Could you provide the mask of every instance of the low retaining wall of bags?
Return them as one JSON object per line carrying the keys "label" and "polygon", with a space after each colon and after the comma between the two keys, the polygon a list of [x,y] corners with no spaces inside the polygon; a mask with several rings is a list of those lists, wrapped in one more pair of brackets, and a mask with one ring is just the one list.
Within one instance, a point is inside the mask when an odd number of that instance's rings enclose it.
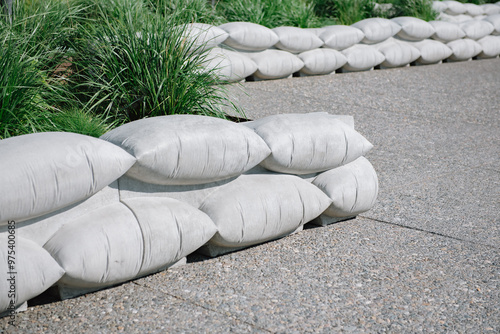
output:
{"label": "low retaining wall of bags", "polygon": [[199,46],[204,44],[204,50],[209,49],[205,67],[214,70],[221,79],[230,82],[286,78],[292,76],[322,75],[338,72],[363,71],[375,68],[390,68],[407,66],[411,64],[423,65],[440,63],[444,61],[464,61],[472,59],[495,58],[500,54],[500,5],[496,4],[477,5],[473,4],[465,4],[455,1],[434,1],[434,10],[441,12],[436,21],[427,22],[413,17],[397,17],[392,19],[376,18],[365,19],[350,26],[335,25],[322,28],[306,29],[294,27],[279,27],[272,29],[256,24],[247,22],[231,22],[216,27],[211,25],[194,23],[188,26],[187,36]]}
{"label": "low retaining wall of bags", "polygon": [[[72,133],[37,133],[0,140],[0,246],[0,312],[11,311],[55,284],[61,298],[69,298],[163,270],[184,260],[187,255],[197,251],[212,257],[283,237],[300,230],[308,222],[323,225],[353,217],[370,209],[376,200],[378,189],[377,175],[371,164],[364,156],[373,146],[355,130],[352,117],[330,115],[326,113],[306,114],[283,114],[243,123],[236,123],[206,116],[178,115],[149,118],[129,123],[107,133],[99,139]],[[7,294],[11,288],[16,294]]]}

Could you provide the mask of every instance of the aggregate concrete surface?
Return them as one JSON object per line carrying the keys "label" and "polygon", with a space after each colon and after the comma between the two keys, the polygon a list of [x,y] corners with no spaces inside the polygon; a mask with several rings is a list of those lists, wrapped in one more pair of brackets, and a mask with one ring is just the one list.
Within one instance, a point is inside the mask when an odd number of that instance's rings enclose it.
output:
{"label": "aggregate concrete surface", "polygon": [[0,326],[5,332],[40,333],[227,333],[342,333],[416,333],[420,332],[465,333],[500,333],[500,58],[395,69],[246,83],[226,87],[251,120],[278,113],[302,113],[320,111],[354,116],[356,129],[375,145],[367,157],[377,170],[380,184],[379,197],[373,209],[353,219],[321,228],[310,228],[285,238],[213,259],[193,255],[188,258],[188,264],[95,293],[63,301],[56,301],[47,294],[30,302],[27,312],[17,314],[15,327],[9,326],[6,318],[0,319]]}

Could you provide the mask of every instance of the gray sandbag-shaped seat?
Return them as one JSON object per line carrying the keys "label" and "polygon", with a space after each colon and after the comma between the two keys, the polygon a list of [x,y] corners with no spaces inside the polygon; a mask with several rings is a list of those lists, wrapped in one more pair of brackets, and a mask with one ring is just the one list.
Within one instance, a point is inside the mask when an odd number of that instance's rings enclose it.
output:
{"label": "gray sandbag-shaped seat", "polygon": [[138,277],[163,270],[172,265],[194,251],[208,241],[216,232],[215,226],[207,215],[185,203],[173,199],[149,197],[123,200],[123,202],[102,207],[65,225],[43,246],[65,271],[65,275],[57,283],[61,298],[67,298],[108,287]]}
{"label": "gray sandbag-shaped seat", "polygon": [[464,22],[459,24],[460,28],[465,32],[467,38],[477,40],[489,35],[495,30],[495,27],[489,22],[485,20],[472,20]]}
{"label": "gray sandbag-shaped seat", "polygon": [[377,50],[383,54],[385,59],[380,65],[381,68],[387,68],[400,67],[405,66],[413,62],[420,57],[420,51],[416,48],[410,44],[393,38],[391,38],[381,43],[373,46],[377,48]]}
{"label": "gray sandbag-shaped seat", "polygon": [[435,33],[430,37],[434,40],[439,41],[444,43],[456,40],[465,37],[465,32],[461,29],[459,25],[454,23],[442,21],[430,21],[429,23],[434,27]]}
{"label": "gray sandbag-shaped seat", "polygon": [[492,33],[492,35],[500,35],[500,14],[494,14],[496,15],[491,15],[484,18],[483,20],[484,20],[490,23],[494,26],[494,30]]}
{"label": "gray sandbag-shaped seat", "polygon": [[329,196],[332,201],[332,203],[321,216],[314,220],[313,223],[324,226],[334,222],[352,218],[359,214],[367,211],[371,209],[375,203],[378,193],[378,180],[376,172],[370,162],[365,157],[360,157],[352,162],[343,166],[327,171],[318,175],[312,182],[316,186]]}
{"label": "gray sandbag-shaped seat", "polygon": [[342,67],[342,71],[346,72],[363,71],[370,70],[382,63],[385,59],[384,55],[374,46],[370,45],[357,44],[341,52],[345,55],[347,60],[346,64]]}
{"label": "gray sandbag-shaped seat", "polygon": [[171,115],[143,119],[125,124],[105,134],[101,138],[119,146],[137,158],[137,162],[128,170],[127,175],[131,177],[148,183],[164,185],[187,185],[209,183],[234,177],[250,169],[256,165],[270,154],[269,148],[261,138],[252,131],[233,122],[213,117],[194,115]]}
{"label": "gray sandbag-shaped seat", "polygon": [[453,52],[448,59],[450,61],[466,61],[478,55],[482,50],[482,48],[480,44],[474,40],[466,38],[447,43],[447,45]]}
{"label": "gray sandbag-shaped seat", "polygon": [[351,26],[359,29],[363,32],[365,36],[361,42],[367,44],[372,44],[379,43],[387,39],[396,35],[401,29],[400,25],[388,19],[382,18],[368,18],[355,23]]}
{"label": "gray sandbag-shaped seat", "polygon": [[480,45],[482,49],[482,52],[481,52],[476,56],[481,59],[492,58],[497,57],[500,53],[500,36],[496,36],[490,35],[491,36],[486,36],[481,39],[477,41]]}
{"label": "gray sandbag-shaped seat", "polygon": [[328,170],[348,163],[367,153],[373,146],[360,134],[351,127],[334,116],[324,113],[311,113],[307,114],[282,114],[270,116],[254,121],[242,124],[254,130],[267,144],[271,149],[271,154],[259,164],[270,171],[292,174],[309,174]]}
{"label": "gray sandbag-shaped seat", "polygon": [[223,43],[228,46],[238,50],[247,51],[262,51],[272,47],[279,42],[279,38],[277,34],[270,29],[261,25],[249,22],[231,22],[220,25],[219,28],[227,32],[229,36]]}
{"label": "gray sandbag-shaped seat", "polygon": [[451,56],[453,52],[450,47],[443,43],[435,40],[427,39],[422,41],[416,42],[411,42],[412,46],[416,47],[420,52],[420,57],[416,61],[417,64],[423,65],[432,64],[436,64],[441,62]]}
{"label": "gray sandbag-shaped seat", "polygon": [[466,10],[465,14],[474,17],[482,15],[484,15],[484,9],[478,5],[473,3],[464,3],[463,5],[465,6]]}
{"label": "gray sandbag-shaped seat", "polygon": [[452,0],[448,0],[450,1],[443,1],[443,2],[446,6],[445,10],[444,8],[444,13],[451,15],[456,16],[456,15],[465,14],[467,11],[466,7],[460,2]]}
{"label": "gray sandbag-shaped seat", "polygon": [[256,63],[246,55],[242,53],[218,47],[215,47],[206,54],[203,64],[208,70],[213,70],[220,80],[228,82],[236,82],[244,80],[247,77],[255,73],[258,67]]}
{"label": "gray sandbag-shaped seat", "polygon": [[397,34],[397,36],[405,40],[416,41],[427,39],[435,33],[435,28],[427,22],[421,19],[413,17],[397,17],[390,20],[401,26],[401,30]]}
{"label": "gray sandbag-shaped seat", "polygon": [[49,288],[64,275],[64,271],[55,260],[51,257],[47,251],[32,241],[15,235],[14,242],[9,243],[8,233],[0,236],[0,266],[2,269],[0,272],[0,316],[6,315],[30,299],[42,293]]}
{"label": "gray sandbag-shaped seat", "polygon": [[264,80],[286,78],[299,71],[303,68],[304,64],[302,60],[294,54],[285,51],[274,49],[271,49],[260,52],[250,53],[244,53],[256,63],[258,68],[254,75],[254,79],[266,79]]}
{"label": "gray sandbag-shaped seat", "polygon": [[333,26],[328,26],[321,30],[319,36],[324,42],[324,47],[329,48],[340,51],[350,47],[360,42],[365,36],[363,32],[359,29],[351,26],[337,25],[331,25]]}
{"label": "gray sandbag-shaped seat", "polygon": [[5,195],[0,196],[0,225],[4,225],[7,220],[21,221],[36,217],[62,208],[88,198],[114,181],[126,172],[135,162],[135,158],[122,149],[108,142],[91,137],[72,133],[48,132],[31,134],[8,138],[0,141],[0,188]]}
{"label": "gray sandbag-shaped seat", "polygon": [[229,34],[225,31],[217,27],[213,26],[209,24],[197,23],[192,23],[181,26],[182,30],[182,36],[187,44],[190,48],[192,52],[202,52],[217,46],[222,43],[228,38]]}
{"label": "gray sandbag-shaped seat", "polygon": [[208,243],[198,251],[209,256],[215,256],[272,240],[285,236],[299,229],[306,223],[320,215],[331,203],[330,199],[320,190],[310,183],[296,176],[275,174],[251,174],[239,176],[239,178],[223,187],[208,197],[200,207],[213,221],[217,227],[218,231]]}
{"label": "gray sandbag-shaped seat", "polygon": [[293,53],[299,53],[315,49],[320,47],[324,44],[322,40],[312,32],[298,27],[283,26],[272,29],[279,37],[279,41],[275,45],[276,48]]}
{"label": "gray sandbag-shaped seat", "polygon": [[345,65],[347,61],[346,57],[340,52],[333,49],[321,48],[300,53],[298,57],[303,61],[304,65],[300,72],[301,74],[308,75],[322,75],[331,73]]}
{"label": "gray sandbag-shaped seat", "polygon": [[483,9],[484,14],[488,16],[498,14],[500,14],[500,6],[497,4],[480,4],[482,5],[478,5]]}
{"label": "gray sandbag-shaped seat", "polygon": [[[118,182],[115,181],[87,199],[78,202],[58,210],[53,211],[47,214],[26,220],[21,222],[16,221],[16,235],[31,240],[42,247],[62,226],[72,221],[81,216],[107,205],[119,202]],[[0,235],[8,233],[8,225],[0,225]]]}

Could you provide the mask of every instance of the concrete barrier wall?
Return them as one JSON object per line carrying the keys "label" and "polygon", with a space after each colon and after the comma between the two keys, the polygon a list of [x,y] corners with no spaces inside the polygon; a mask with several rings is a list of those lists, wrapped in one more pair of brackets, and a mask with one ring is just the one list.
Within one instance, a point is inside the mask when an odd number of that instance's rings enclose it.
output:
{"label": "concrete barrier wall", "polygon": [[465,4],[455,1],[434,1],[434,9],[440,13],[436,21],[426,22],[418,18],[406,17],[397,17],[392,19],[376,18],[365,19],[350,26],[337,25],[311,29],[304,29],[293,27],[280,27],[272,29],[248,22],[234,22],[224,24],[218,27],[203,25],[205,30],[202,35],[190,35],[195,39],[202,36],[201,40],[206,41],[208,36],[218,36],[218,45],[210,51],[207,57],[206,68],[214,69],[221,79],[230,82],[245,80],[250,81],[286,78],[293,76],[304,76],[370,70],[376,68],[389,68],[416,65],[436,64],[445,61],[465,61],[473,59],[491,58],[498,57],[500,53],[500,4],[479,5]]}
{"label": "concrete barrier wall", "polygon": [[245,123],[236,123],[212,117],[189,115],[173,115],[145,119],[126,124],[107,133],[98,139],[76,134],[52,132],[14,137],[0,141],[0,188],[5,190],[0,196],[0,266],[7,269],[11,262],[16,272],[15,297],[8,299],[10,286],[8,273],[4,269],[0,274],[0,313],[17,307],[54,285],[63,299],[97,290],[162,270],[182,261],[188,255],[196,251],[215,256],[279,238],[300,231],[304,224],[311,222],[321,225],[350,218],[371,208],[377,196],[378,186],[376,171],[363,156],[373,147],[354,127],[352,117],[330,115],[326,113],[276,115]]}

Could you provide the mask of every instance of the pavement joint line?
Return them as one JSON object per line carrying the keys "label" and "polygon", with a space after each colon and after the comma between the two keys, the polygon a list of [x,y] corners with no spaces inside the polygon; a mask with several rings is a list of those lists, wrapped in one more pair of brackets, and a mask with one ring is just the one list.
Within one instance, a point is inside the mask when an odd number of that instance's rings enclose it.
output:
{"label": "pavement joint line", "polygon": [[187,303],[192,304],[205,310],[219,314],[223,316],[231,318],[236,321],[246,324],[256,329],[264,331],[270,333],[274,333],[274,332],[256,325],[255,324],[239,318],[235,315],[231,313],[227,314],[211,308],[207,307],[203,305],[177,295],[168,292],[161,289],[156,290],[146,285],[143,285],[133,280],[132,283],[143,288],[156,292],[158,291],[164,294],[169,296]]}
{"label": "pavement joint line", "polygon": [[492,245],[479,243],[474,241],[459,238],[448,235],[443,234],[436,232],[426,230],[415,227],[404,225],[399,224],[392,222],[381,220],[382,219],[372,218],[367,216],[359,215],[359,217],[377,222],[385,224],[399,227],[407,229],[413,230],[430,234],[458,241],[475,245],[478,245],[494,249],[499,249],[499,247],[496,247]]}

